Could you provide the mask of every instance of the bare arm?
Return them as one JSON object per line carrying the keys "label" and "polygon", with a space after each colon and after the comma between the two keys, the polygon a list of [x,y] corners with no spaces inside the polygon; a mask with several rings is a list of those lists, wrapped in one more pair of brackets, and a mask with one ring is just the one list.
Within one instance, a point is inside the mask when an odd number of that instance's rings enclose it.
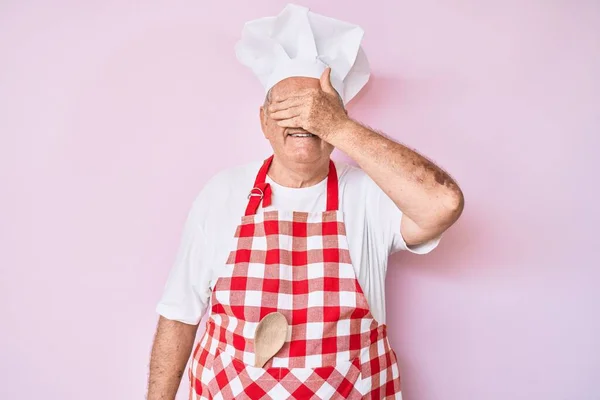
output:
{"label": "bare arm", "polygon": [[464,207],[463,193],[453,179],[439,167],[419,154],[350,119],[330,81],[330,71],[328,67],[321,77],[321,89],[313,88],[300,91],[294,96],[273,96],[272,102],[268,109],[272,118],[282,127],[301,127],[349,155],[395,203],[403,211],[402,222],[402,235],[408,245],[414,245],[425,242],[438,236],[458,219]]}
{"label": "bare arm", "polygon": [[438,236],[456,221],[462,212],[464,205],[463,194],[457,184],[446,172],[423,156],[399,143],[394,142],[380,134],[352,120],[348,119],[338,130],[332,131],[327,140],[355,160],[360,166],[394,202],[403,211],[402,234],[408,245],[421,243]]}
{"label": "bare arm", "polygon": [[151,354],[149,379],[147,400],[174,400],[188,360],[190,356],[194,342],[198,325],[191,325],[180,322],[167,319],[161,316],[159,320]]}

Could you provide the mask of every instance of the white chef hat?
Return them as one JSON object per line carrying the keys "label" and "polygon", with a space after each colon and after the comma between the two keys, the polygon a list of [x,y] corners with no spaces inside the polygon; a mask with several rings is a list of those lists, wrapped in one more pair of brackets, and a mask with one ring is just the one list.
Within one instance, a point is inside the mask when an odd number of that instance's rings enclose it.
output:
{"label": "white chef hat", "polygon": [[326,68],[331,66],[331,82],[345,104],[359,92],[369,79],[369,64],[365,54],[360,45],[364,32],[359,26],[317,14],[304,7],[289,3],[278,16],[262,18],[247,22],[244,26],[241,39],[236,45],[235,49],[238,60],[243,64],[251,68],[267,91],[280,81],[288,77],[297,76],[319,78]]}

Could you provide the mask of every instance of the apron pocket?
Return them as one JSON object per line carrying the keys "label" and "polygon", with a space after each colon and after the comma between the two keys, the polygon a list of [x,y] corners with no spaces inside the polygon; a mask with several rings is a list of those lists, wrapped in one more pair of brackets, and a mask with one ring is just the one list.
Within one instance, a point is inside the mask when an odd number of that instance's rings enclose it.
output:
{"label": "apron pocket", "polygon": [[326,366],[314,368],[289,368],[281,367],[259,368],[246,364],[222,350],[217,348],[212,367],[212,380],[208,383],[209,390],[212,395],[222,399],[262,399],[266,394],[266,398],[277,399],[295,398],[300,399],[360,399],[365,392],[364,383],[361,377],[359,357],[333,366]]}

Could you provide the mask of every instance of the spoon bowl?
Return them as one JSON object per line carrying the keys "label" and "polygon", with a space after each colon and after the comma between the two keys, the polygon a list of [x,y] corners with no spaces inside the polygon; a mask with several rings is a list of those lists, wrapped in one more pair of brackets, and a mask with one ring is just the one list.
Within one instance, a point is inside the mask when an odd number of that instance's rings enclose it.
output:
{"label": "spoon bowl", "polygon": [[266,315],[257,325],[254,336],[255,363],[255,367],[262,368],[266,362],[270,359],[281,349],[285,342],[287,337],[288,325],[287,321],[284,315],[278,312],[273,312]]}

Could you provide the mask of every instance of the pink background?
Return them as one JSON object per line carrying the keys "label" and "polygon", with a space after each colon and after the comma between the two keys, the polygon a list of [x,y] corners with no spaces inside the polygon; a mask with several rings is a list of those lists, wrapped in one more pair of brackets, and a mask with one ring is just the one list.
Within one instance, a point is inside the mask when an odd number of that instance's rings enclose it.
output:
{"label": "pink background", "polygon": [[[263,93],[258,81],[236,61],[233,48],[245,20],[278,13],[286,3],[277,1],[167,2],[57,1],[3,1],[0,6],[0,311],[0,399],[141,399],[145,391],[148,356],[156,320],[155,307],[178,246],[183,222],[193,198],[210,176],[222,168],[267,156],[270,151],[259,130],[258,111]],[[600,338],[596,227],[599,221],[597,181],[600,164],[595,156],[600,130],[600,3],[592,0],[416,1],[373,0],[366,2],[306,1],[315,11],[361,24],[367,33],[363,44],[372,64],[373,77],[366,91],[350,106],[351,115],[431,157],[458,180],[466,195],[466,211],[433,254],[421,257],[404,254],[395,257],[388,274],[388,318],[392,342],[401,360],[405,400],[498,400],[503,399],[600,400]]]}

